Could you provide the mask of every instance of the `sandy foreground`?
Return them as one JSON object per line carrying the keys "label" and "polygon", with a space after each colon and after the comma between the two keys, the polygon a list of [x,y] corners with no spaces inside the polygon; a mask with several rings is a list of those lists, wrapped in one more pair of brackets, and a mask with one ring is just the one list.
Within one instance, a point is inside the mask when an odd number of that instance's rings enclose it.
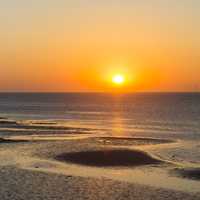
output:
{"label": "sandy foreground", "polygon": [[165,148],[169,149],[170,145],[174,148],[177,144],[170,141],[160,140],[149,138],[111,138],[63,137],[62,139],[54,137],[35,137],[31,136],[31,138],[23,136],[4,139],[0,140],[0,200],[15,199],[13,200],[42,199],[48,200],[55,199],[99,199],[111,199],[158,200],[164,199],[171,200],[175,199],[188,200],[200,200],[199,168],[195,168],[189,170],[184,168],[179,164],[170,160],[164,159],[160,156],[153,153],[155,148],[165,152]]}

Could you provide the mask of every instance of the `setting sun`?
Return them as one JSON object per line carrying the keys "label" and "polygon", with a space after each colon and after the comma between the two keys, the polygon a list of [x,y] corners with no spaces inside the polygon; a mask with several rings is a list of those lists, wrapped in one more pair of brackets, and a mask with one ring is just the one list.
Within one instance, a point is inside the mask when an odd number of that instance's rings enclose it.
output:
{"label": "setting sun", "polygon": [[114,75],[112,79],[113,83],[120,85],[124,83],[125,79],[123,75],[119,74],[115,75]]}

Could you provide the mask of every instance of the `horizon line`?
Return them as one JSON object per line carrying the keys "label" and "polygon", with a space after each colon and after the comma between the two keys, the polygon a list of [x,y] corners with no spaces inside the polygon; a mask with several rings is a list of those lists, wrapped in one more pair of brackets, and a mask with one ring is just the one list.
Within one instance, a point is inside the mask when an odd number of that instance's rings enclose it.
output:
{"label": "horizon line", "polygon": [[14,94],[14,93],[18,94],[22,93],[21,94],[39,94],[70,94],[89,94],[87,93],[100,94],[104,93],[113,94],[125,94],[148,93],[200,93],[200,91],[136,91],[128,92],[124,92],[118,91],[120,92],[100,91],[0,91],[0,94]]}

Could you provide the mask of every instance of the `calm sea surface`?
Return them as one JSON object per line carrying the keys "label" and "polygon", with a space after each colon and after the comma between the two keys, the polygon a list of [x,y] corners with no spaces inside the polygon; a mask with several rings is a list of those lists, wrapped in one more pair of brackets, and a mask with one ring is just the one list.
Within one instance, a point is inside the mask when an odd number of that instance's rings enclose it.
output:
{"label": "calm sea surface", "polygon": [[125,94],[116,94],[76,93],[53,93],[49,94],[31,93],[0,93],[0,134],[32,134],[32,132],[40,134],[48,132],[55,133],[80,133],[122,135],[132,135],[169,137],[200,140],[200,93],[147,93]]}

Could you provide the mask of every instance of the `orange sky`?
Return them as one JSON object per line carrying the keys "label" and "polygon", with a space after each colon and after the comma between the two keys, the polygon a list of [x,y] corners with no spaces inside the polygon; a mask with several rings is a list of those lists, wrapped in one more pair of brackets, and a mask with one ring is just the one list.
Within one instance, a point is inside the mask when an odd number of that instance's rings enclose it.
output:
{"label": "orange sky", "polygon": [[[199,1],[193,0],[171,1],[173,0],[153,1],[142,0],[138,2],[125,0],[108,1],[102,0],[86,1],[80,0],[68,1],[60,0],[56,1],[38,0],[31,2],[13,0],[12,5],[8,2],[0,3],[1,22],[0,45],[0,91],[21,91],[62,92],[69,91],[84,92],[93,91],[97,92],[108,91],[122,91],[126,92],[143,91],[200,91],[200,85],[200,29],[199,25],[200,13],[198,9],[200,5]],[[113,85],[112,76],[121,72],[126,78],[125,84],[120,88]]]}

